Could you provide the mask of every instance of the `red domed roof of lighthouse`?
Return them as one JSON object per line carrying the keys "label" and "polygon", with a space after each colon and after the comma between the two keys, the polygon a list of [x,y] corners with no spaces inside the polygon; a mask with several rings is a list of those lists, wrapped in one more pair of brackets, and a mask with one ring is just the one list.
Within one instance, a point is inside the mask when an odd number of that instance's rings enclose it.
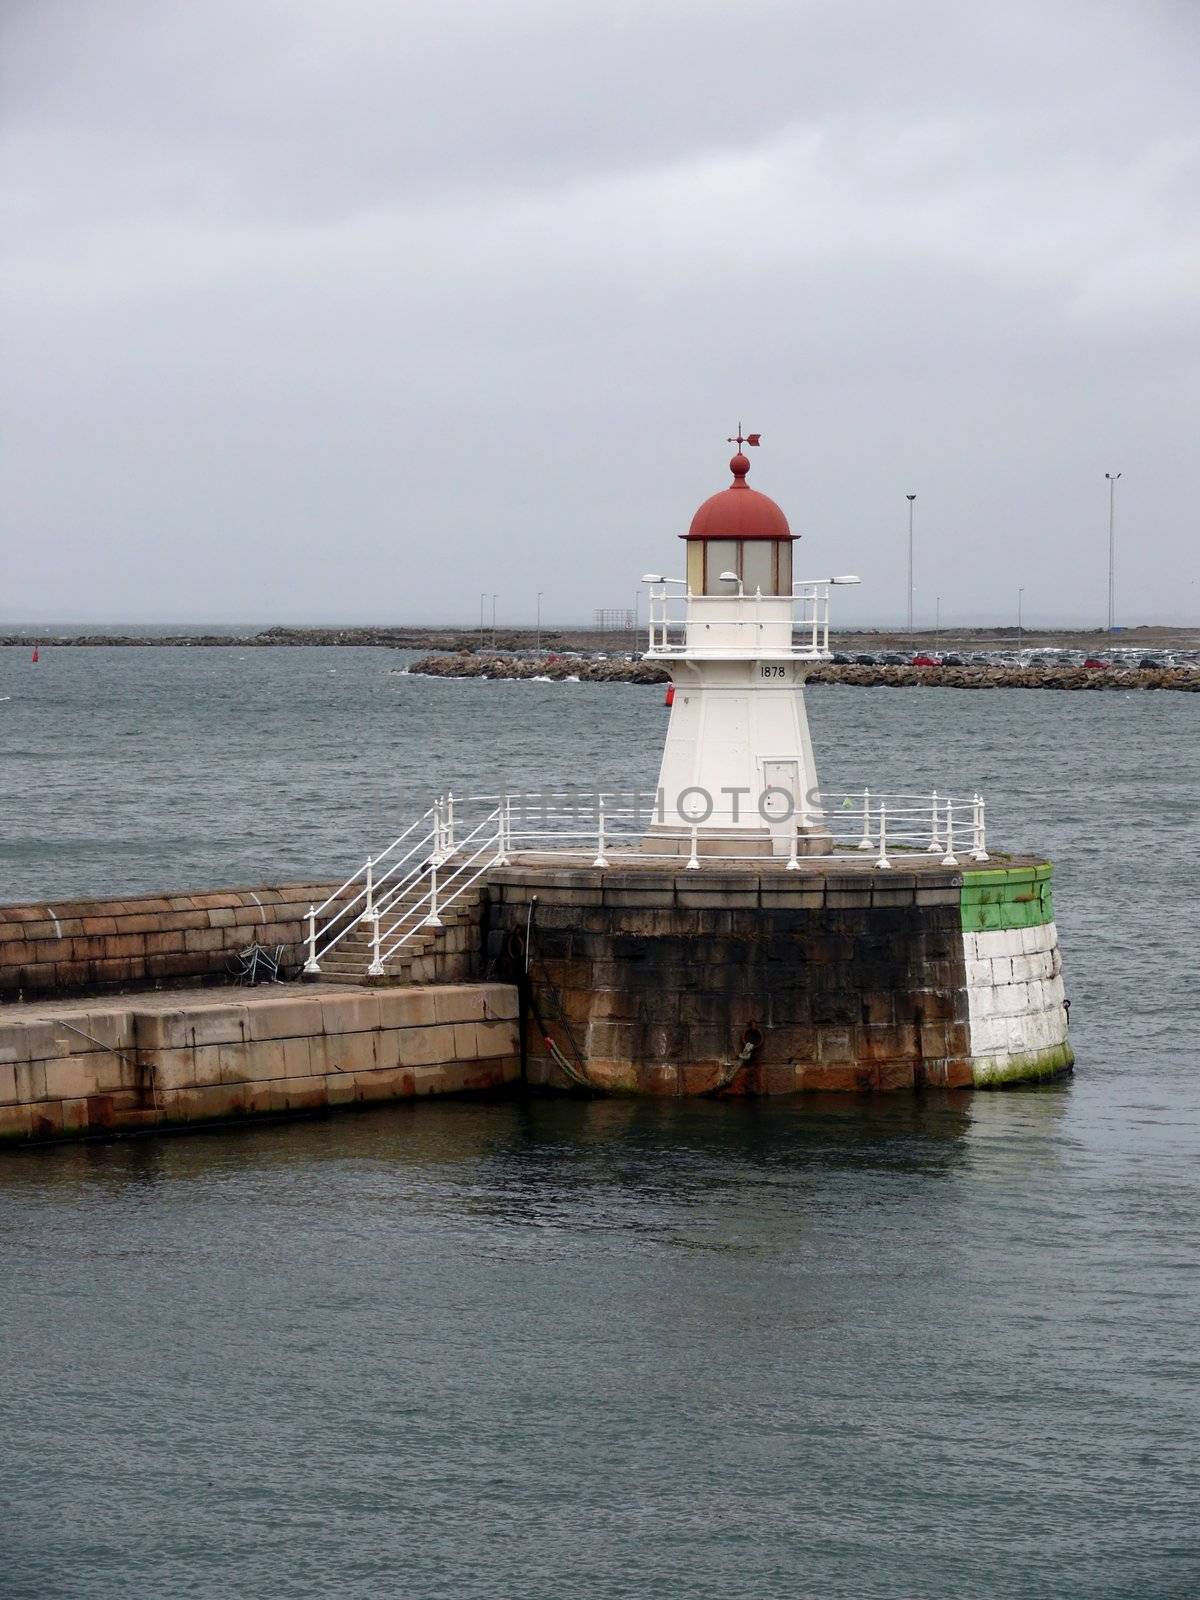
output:
{"label": "red domed roof of lighthouse", "polygon": [[750,469],[750,460],[739,450],[729,462],[734,481],[729,487],[711,496],[696,511],[687,534],[680,536],[690,540],[724,539],[741,540],[784,540],[793,539],[786,516],[778,504],[765,495],[749,487],[745,480]]}

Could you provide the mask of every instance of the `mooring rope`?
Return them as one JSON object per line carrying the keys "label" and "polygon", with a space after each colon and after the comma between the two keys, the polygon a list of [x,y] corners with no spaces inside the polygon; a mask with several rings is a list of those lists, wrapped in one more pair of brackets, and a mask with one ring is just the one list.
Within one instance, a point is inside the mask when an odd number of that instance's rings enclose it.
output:
{"label": "mooring rope", "polygon": [[[575,1037],[559,992],[550,976],[543,959],[538,955],[537,960],[543,983],[558,1014],[558,1020],[570,1043],[578,1064],[572,1063],[551,1036],[538,1008],[533,983],[528,984],[529,1005],[550,1056],[565,1074],[576,1084],[593,1092],[609,1092],[593,1082],[589,1075],[587,1060]],[[722,1063],[722,1071],[716,1082],[702,1093],[705,1097],[718,1094],[729,1086],[743,1066],[747,1065],[762,1041],[756,1029],[750,1029],[744,1038],[741,1048],[731,1061]],[[525,975],[529,978],[534,959],[533,934],[534,909],[537,899],[534,895],[528,909],[523,951]]]}
{"label": "mooring rope", "polygon": [[[550,976],[542,959],[537,957],[544,985],[558,1014],[558,1021],[566,1034],[578,1062],[578,1067],[570,1062],[551,1036],[538,1008],[532,981],[528,985],[529,1005],[544,1042],[552,1058],[573,1082],[594,1092],[597,1088],[588,1075],[586,1058],[573,1033],[560,995]],[[533,945],[534,911],[538,897],[532,896],[529,906],[524,943],[525,976],[530,977],[534,954]]]}

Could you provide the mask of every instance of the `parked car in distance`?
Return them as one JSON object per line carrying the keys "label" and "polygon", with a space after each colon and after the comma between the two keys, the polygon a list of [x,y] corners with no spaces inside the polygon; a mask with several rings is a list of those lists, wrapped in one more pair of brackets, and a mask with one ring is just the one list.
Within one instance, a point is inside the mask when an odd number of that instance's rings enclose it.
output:
{"label": "parked car in distance", "polygon": [[856,664],[873,666],[877,664],[874,656],[869,654],[859,654],[854,659]]}
{"label": "parked car in distance", "polygon": [[844,665],[847,664],[852,664],[853,658],[847,655],[840,653],[834,653],[831,658],[832,664]]}
{"label": "parked car in distance", "polygon": [[946,653],[941,658],[941,665],[961,666],[965,664],[964,658],[960,655],[955,653]]}
{"label": "parked car in distance", "polygon": [[935,667],[939,665],[938,660],[931,656],[922,653],[913,656],[910,665],[924,668]]}
{"label": "parked car in distance", "polygon": [[1094,656],[1089,656],[1084,660],[1083,665],[1086,670],[1108,670],[1110,666],[1110,662]]}

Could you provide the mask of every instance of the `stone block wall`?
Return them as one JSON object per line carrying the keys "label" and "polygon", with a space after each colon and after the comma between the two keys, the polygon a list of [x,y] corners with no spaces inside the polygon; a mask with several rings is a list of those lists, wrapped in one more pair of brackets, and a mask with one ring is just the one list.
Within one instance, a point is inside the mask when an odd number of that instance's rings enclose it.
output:
{"label": "stone block wall", "polygon": [[516,990],[503,983],[353,992],[318,988],[242,991],[186,997],[129,997],[76,1006],[54,1003],[0,1012],[0,1141],[23,1143],[331,1110],[343,1106],[497,1088],[520,1078]]}
{"label": "stone block wall", "polygon": [[[1071,1065],[1052,924],[965,934],[964,919],[1026,919],[1028,890],[1044,916],[1050,869],[1018,868],[1025,876],[1010,882],[1003,868],[964,912],[964,891],[978,874],[920,857],[893,871],[876,871],[869,862],[809,864],[796,875],[768,865],[735,872],[511,867],[494,872],[489,881],[488,952],[525,984],[535,1018],[528,1030],[529,1082],[646,1094],[773,1094],[807,1090],[910,1090],[926,1086],[953,1088],[1047,1075]],[[1030,944],[1030,966],[968,970],[968,942],[994,936]],[[533,919],[527,979],[522,943],[532,904]],[[1006,1015],[1003,1048],[989,1018]]]}
{"label": "stone block wall", "polygon": [[978,1084],[994,1085],[1051,1076],[1070,1067],[1074,1058],[1068,1040],[1068,1017],[1056,928],[1053,920],[1052,869],[1045,864],[965,872],[962,893],[964,952],[974,1077]]}
{"label": "stone block wall", "polygon": [[288,969],[298,968],[304,960],[305,917],[309,907],[326,899],[336,884],[289,884],[154,896],[58,901],[52,904],[0,906],[0,1002],[53,995],[101,993],[120,989],[228,981],[229,958],[254,941],[273,948],[282,944]]}
{"label": "stone block wall", "polygon": [[[491,938],[523,931],[534,895],[531,982],[534,1005],[558,1051],[596,1087],[643,1093],[784,1093],[802,1089],[864,1090],[971,1083],[968,1003],[962,961],[959,877],[949,872],[870,874],[860,871],[649,873],[618,871],[580,875],[573,885],[550,882],[546,873],[510,868],[492,875]],[[541,1028],[529,1028],[529,1080],[567,1086],[572,1078],[547,1049]],[[738,1056],[757,1039],[744,1064]]]}

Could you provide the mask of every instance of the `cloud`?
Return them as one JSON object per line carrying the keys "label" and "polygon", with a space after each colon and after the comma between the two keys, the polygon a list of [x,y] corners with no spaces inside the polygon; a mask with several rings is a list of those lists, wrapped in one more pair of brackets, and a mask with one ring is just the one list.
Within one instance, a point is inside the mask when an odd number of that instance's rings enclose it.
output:
{"label": "cloud", "polygon": [[874,576],[850,602],[865,615],[897,614],[895,531],[909,481],[922,488],[921,596],[940,585],[944,614],[987,611],[1019,566],[1034,613],[1081,615],[1102,605],[1102,576],[1063,583],[1063,564],[1090,574],[1105,468],[1117,468],[1142,547],[1127,599],[1150,615],[1177,612],[1180,568],[1193,568],[1184,431],[1200,363],[1196,302],[1198,133],[1191,95],[1199,19],[1191,6],[766,3],[402,5],[74,6],[44,2],[9,14],[8,201],[21,223],[8,253],[8,536],[21,552],[9,604],[67,614],[470,617],[476,589],[503,589],[513,615],[542,587],[547,611],[578,616],[624,592],[724,475],[723,438],[740,412],[767,436],[757,475],[831,563]]}

